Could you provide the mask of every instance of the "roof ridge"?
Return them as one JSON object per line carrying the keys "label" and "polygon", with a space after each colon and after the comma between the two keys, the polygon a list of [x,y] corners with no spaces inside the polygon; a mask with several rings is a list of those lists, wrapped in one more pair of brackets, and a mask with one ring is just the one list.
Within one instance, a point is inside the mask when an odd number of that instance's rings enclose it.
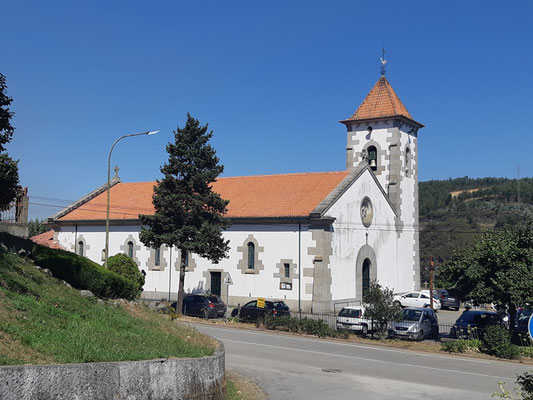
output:
{"label": "roof ridge", "polygon": [[[221,179],[227,180],[232,179],[252,178],[271,177],[291,176],[302,175],[307,175],[330,174],[335,174],[346,173],[349,171],[343,170],[338,171],[332,171],[312,172],[290,173],[275,174],[255,175],[229,176],[231,177],[221,177],[216,180]],[[156,181],[145,181],[125,182],[121,182],[118,184],[132,184],[153,183],[157,182]]]}

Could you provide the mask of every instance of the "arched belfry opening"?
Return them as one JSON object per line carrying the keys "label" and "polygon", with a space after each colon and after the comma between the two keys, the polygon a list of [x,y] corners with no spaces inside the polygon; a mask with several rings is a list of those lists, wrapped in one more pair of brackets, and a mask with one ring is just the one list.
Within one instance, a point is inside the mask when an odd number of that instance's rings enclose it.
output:
{"label": "arched belfry opening", "polygon": [[367,148],[368,160],[369,165],[373,171],[376,171],[378,166],[377,152],[377,148],[374,146],[370,146]]}

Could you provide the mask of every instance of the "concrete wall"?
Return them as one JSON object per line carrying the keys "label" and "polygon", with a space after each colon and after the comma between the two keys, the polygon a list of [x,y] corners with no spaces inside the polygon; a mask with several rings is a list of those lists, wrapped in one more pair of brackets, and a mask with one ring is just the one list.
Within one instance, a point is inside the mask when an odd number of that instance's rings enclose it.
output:
{"label": "concrete wall", "polygon": [[90,363],[82,364],[40,365],[6,366],[0,368],[0,400],[52,400],[56,399],[97,400],[123,400],[212,399],[225,399],[225,355],[223,345],[219,343],[219,347],[213,356],[194,359],[167,359],[131,362]]}
{"label": "concrete wall", "polygon": [[0,232],[5,232],[10,234],[16,236],[24,238],[28,238],[29,234],[29,230],[28,227],[26,223],[16,223],[4,222],[0,222]]}

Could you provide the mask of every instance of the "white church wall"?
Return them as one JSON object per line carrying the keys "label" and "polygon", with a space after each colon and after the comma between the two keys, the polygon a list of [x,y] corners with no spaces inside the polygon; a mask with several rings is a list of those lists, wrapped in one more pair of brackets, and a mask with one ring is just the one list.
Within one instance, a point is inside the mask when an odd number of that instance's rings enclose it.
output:
{"label": "white church wall", "polygon": [[[360,297],[356,289],[356,261],[360,249],[366,244],[372,247],[376,255],[377,278],[381,284],[393,288],[399,285],[397,272],[398,268],[403,268],[401,260],[397,260],[396,235],[394,224],[394,213],[383,193],[376,184],[369,171],[365,171],[359,178],[330,209],[326,214],[336,218],[333,227],[332,243],[333,251],[330,264],[332,276],[332,285],[333,303],[352,300]],[[373,221],[369,228],[365,228],[361,221],[360,210],[361,203],[364,197],[369,197],[373,206]]]}
{"label": "white church wall", "polygon": [[[195,255],[191,255],[192,270],[185,274],[185,291],[189,293],[209,290],[209,271],[221,271],[223,280],[228,272],[234,282],[229,289],[229,303],[233,305],[238,303],[242,304],[252,298],[261,297],[282,299],[287,301],[291,309],[295,309],[298,302],[298,290],[299,228],[297,224],[247,225],[232,225],[223,235],[225,239],[230,241],[228,257],[216,264]],[[154,270],[149,267],[150,249],[144,246],[139,239],[140,225],[110,225],[110,235],[109,254],[126,253],[127,242],[131,240],[134,244],[134,259],[138,264],[140,269],[146,272],[144,289],[146,297],[156,299],[168,298],[170,282],[171,299],[175,299],[178,287],[179,271],[179,252],[174,248],[171,253],[169,248],[161,250],[161,270]],[[105,226],[89,226],[63,226],[58,234],[58,241],[67,250],[74,251],[75,239],[83,239],[85,243],[85,256],[102,265],[102,251],[105,245]],[[302,267],[312,265],[312,256],[308,255],[305,250],[314,243],[307,226],[301,226],[300,241]],[[247,244],[251,237],[256,246],[257,260],[254,272],[242,267],[247,263]],[[301,302],[311,302],[311,295],[305,293],[305,283],[312,283],[312,278],[302,276]],[[290,279],[284,278],[283,267],[285,263],[290,264]],[[280,289],[280,281],[292,283],[292,290]],[[223,300],[226,301],[227,293],[222,283]]]}

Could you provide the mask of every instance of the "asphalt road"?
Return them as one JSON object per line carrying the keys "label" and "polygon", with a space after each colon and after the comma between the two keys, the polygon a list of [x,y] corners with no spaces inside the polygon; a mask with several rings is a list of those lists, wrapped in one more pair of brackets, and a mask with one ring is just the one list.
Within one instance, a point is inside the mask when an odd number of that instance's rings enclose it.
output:
{"label": "asphalt road", "polygon": [[492,393],[498,390],[498,381],[506,381],[513,386],[517,373],[533,370],[533,366],[510,362],[479,360],[456,356],[436,355],[388,348],[272,333],[225,328],[207,325],[195,325],[202,331],[222,341],[226,349],[226,366],[257,382],[269,395],[271,400],[282,399],[463,399],[473,400],[490,399]]}

